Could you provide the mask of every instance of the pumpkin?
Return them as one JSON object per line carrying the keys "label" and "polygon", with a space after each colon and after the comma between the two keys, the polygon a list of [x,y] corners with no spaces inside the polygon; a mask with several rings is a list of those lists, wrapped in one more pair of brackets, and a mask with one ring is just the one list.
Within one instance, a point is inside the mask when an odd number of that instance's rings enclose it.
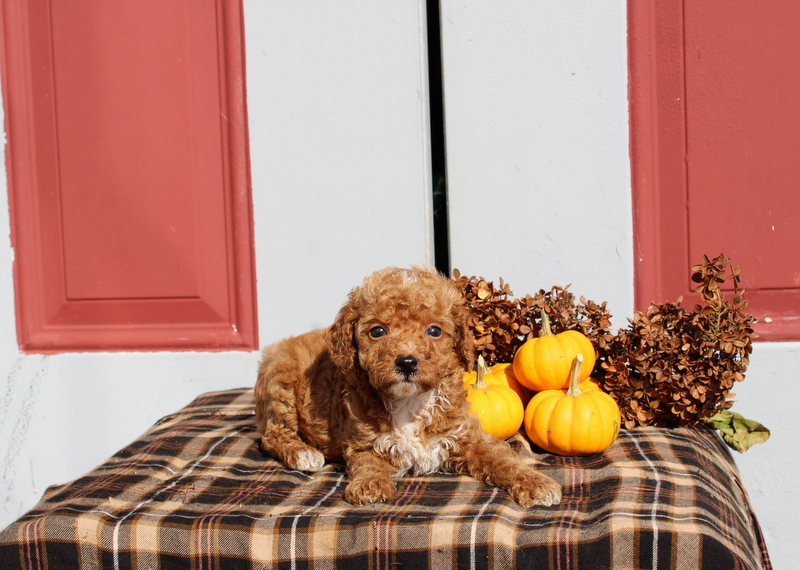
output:
{"label": "pumpkin", "polygon": [[[579,389],[581,393],[585,393],[591,391],[602,391],[601,387],[600,382],[591,377],[590,377],[580,382]],[[566,393],[568,389],[561,390]]]}
{"label": "pumpkin", "polygon": [[485,363],[480,356],[475,383],[467,390],[467,398],[470,404],[470,415],[476,415],[480,421],[482,428],[485,432],[504,440],[516,434],[522,426],[524,414],[524,408],[518,394],[506,385],[498,384],[488,384],[484,383],[483,370]]}
{"label": "pumpkin", "polygon": [[566,389],[569,384],[571,364],[578,353],[582,354],[584,359],[580,371],[580,382],[589,377],[594,367],[596,358],[594,348],[588,337],[578,331],[569,330],[556,334],[552,333],[548,315],[542,310],[542,329],[540,337],[527,339],[518,349],[513,359],[513,369],[516,379],[525,386],[535,392],[553,389]]}
{"label": "pumpkin", "polygon": [[549,390],[538,393],[530,401],[525,411],[524,420],[525,431],[532,442],[541,448],[552,453],[568,456],[580,456],[591,455],[602,452],[617,438],[620,426],[620,411],[615,399],[598,389],[581,392],[579,385],[580,370],[583,359],[579,353],[574,359],[570,372],[570,386],[566,393],[560,390]]}
{"label": "pumpkin", "polygon": [[[532,391],[520,383],[514,375],[511,363],[498,363],[491,367],[487,367],[484,360],[479,355],[479,366],[483,366],[483,380],[486,385],[498,384],[507,386],[516,392],[520,398],[524,408],[527,404],[533,395]],[[469,389],[477,381],[478,369],[464,373],[463,380],[465,388]]]}

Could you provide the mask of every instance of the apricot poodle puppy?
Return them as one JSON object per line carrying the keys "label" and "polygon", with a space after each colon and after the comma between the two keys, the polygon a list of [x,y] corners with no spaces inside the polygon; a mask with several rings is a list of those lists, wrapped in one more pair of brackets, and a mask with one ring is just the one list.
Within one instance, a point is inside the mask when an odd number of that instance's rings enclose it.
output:
{"label": "apricot poodle puppy", "polygon": [[393,499],[396,479],[407,474],[422,475],[441,470],[467,474],[483,482],[504,488],[521,507],[558,504],[562,493],[558,483],[528,467],[507,443],[483,432],[476,417],[470,415],[461,373],[474,365],[474,343],[467,325],[467,309],[455,284],[433,271],[416,267],[411,269],[390,268],[374,273],[352,291],[331,327],[289,338],[264,349],[255,391],[255,408],[262,449],[291,468],[314,473],[322,469],[326,461],[344,461],[349,480],[343,496],[347,502],[360,505]]}

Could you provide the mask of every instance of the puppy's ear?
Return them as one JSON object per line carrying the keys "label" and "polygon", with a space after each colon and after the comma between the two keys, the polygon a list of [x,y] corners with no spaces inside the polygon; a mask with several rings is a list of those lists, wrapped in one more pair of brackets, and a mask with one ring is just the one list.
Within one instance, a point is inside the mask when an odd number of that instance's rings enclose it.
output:
{"label": "puppy's ear", "polygon": [[326,336],[326,340],[332,361],[344,374],[350,374],[357,365],[357,346],[354,332],[355,324],[358,319],[358,312],[351,302],[341,308],[334,322],[328,330]]}
{"label": "puppy's ear", "polygon": [[465,371],[472,371],[475,361],[475,348],[474,337],[469,327],[469,315],[467,307],[462,303],[455,303],[451,311],[453,320],[455,325],[455,349],[459,356]]}

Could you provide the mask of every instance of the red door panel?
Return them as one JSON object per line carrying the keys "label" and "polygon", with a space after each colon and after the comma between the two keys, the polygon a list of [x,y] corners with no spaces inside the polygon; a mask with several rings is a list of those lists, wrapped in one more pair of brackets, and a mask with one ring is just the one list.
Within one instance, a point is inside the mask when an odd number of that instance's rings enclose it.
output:
{"label": "red door panel", "polygon": [[775,0],[757,3],[731,2],[720,12],[718,5],[706,0],[684,3],[675,0],[661,3],[629,2],[632,152],[636,246],[636,305],[640,310],[652,301],[674,300],[682,294],[689,304],[697,299],[691,292],[690,267],[705,254],[713,257],[723,252],[742,267],[743,285],[753,313],[759,320],[755,327],[762,340],[800,339],[800,240],[795,227],[800,215],[800,160],[800,105],[796,102],[800,86],[800,10],[792,4]]}
{"label": "red door panel", "polygon": [[[123,10],[117,2],[89,3],[77,9],[74,3],[56,2],[51,3],[55,108],[58,124],[57,149],[67,296],[69,300],[198,297],[198,260],[193,256],[196,240],[203,239],[205,232],[194,235],[196,225],[213,226],[209,246],[224,240],[224,205],[196,210],[194,195],[222,198],[217,189],[222,186],[221,163],[209,159],[220,155],[219,126],[202,112],[219,106],[216,59],[199,53],[204,37],[214,37],[214,20],[206,17],[187,25],[182,2],[143,0],[127,3]],[[208,158],[193,166],[192,158],[201,153]],[[198,85],[191,85],[191,69],[198,75]],[[198,148],[198,141],[213,141],[205,149]]]}
{"label": "red door panel", "polygon": [[36,0],[3,4],[3,74],[7,115],[8,157],[16,268],[19,343],[27,351],[146,349],[251,349],[256,347],[250,202],[244,106],[241,7],[237,0],[97,0],[82,2]]}
{"label": "red door panel", "polygon": [[744,287],[754,294],[769,291],[793,290],[800,286],[800,236],[795,228],[800,215],[800,108],[797,101],[800,90],[800,9],[791,2],[772,1],[754,4],[741,2],[732,10],[722,10],[708,2],[689,2],[685,6],[687,139],[690,254],[694,260],[706,252],[723,252],[744,266]]}

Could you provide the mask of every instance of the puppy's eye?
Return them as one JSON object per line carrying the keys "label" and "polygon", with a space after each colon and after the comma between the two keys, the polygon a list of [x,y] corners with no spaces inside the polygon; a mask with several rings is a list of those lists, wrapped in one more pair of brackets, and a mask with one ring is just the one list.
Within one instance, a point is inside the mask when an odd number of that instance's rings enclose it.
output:
{"label": "puppy's eye", "polygon": [[429,336],[436,338],[440,337],[442,334],[442,330],[437,326],[431,326],[427,329],[426,334]]}
{"label": "puppy's eye", "polygon": [[371,338],[376,339],[384,336],[388,333],[383,327],[379,326],[374,326],[376,327],[371,328],[368,333]]}

